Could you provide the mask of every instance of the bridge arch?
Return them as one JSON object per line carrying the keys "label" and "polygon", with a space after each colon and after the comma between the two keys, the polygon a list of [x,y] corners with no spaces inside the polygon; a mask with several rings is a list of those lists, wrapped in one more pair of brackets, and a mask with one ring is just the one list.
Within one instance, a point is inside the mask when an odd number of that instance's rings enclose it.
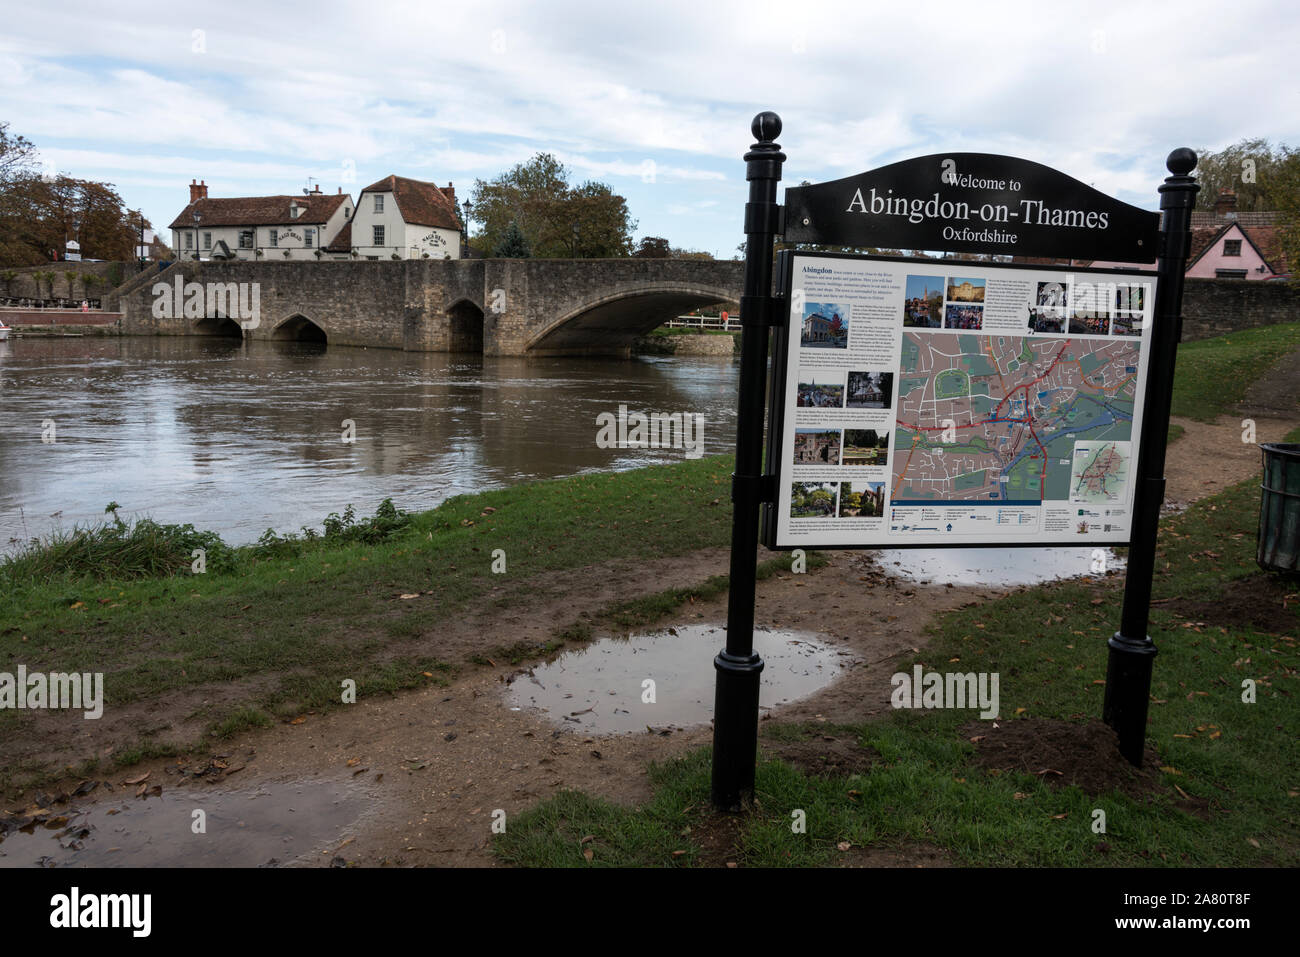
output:
{"label": "bridge arch", "polygon": [[531,353],[565,355],[626,353],[637,337],[644,335],[665,322],[689,310],[720,303],[736,306],[738,302],[735,291],[727,288],[690,284],[654,283],[638,287],[624,288],[588,299],[578,306],[567,310],[534,333],[527,343],[526,350]]}
{"label": "bridge arch", "polygon": [[216,315],[202,318],[195,321],[192,328],[194,335],[228,338],[243,338],[243,329],[238,322],[218,312]]}
{"label": "bridge arch", "polygon": [[301,313],[296,313],[279,322],[270,334],[273,340],[309,342],[324,344],[328,342],[328,337],[324,329]]}
{"label": "bridge arch", "polygon": [[484,314],[482,308],[467,298],[463,298],[454,303],[447,311],[449,327],[448,351],[455,353],[482,353],[484,341]]}

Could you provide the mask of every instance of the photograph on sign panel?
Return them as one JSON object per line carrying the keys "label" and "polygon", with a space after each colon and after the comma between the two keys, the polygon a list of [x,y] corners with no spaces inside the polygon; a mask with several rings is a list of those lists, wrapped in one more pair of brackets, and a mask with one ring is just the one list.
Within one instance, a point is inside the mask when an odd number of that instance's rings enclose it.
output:
{"label": "photograph on sign panel", "polygon": [[805,304],[802,320],[801,348],[822,348],[845,349],[848,344],[848,331],[850,319],[850,310],[848,306],[829,303],[814,303],[810,302]]}
{"label": "photograph on sign panel", "polygon": [[961,277],[950,278],[947,289],[947,298],[949,302],[968,303],[983,303],[985,298],[986,280],[982,279]]}
{"label": "photograph on sign panel", "polygon": [[839,517],[879,517],[883,514],[885,497],[884,482],[872,482],[854,481],[840,483]]}
{"label": "photograph on sign panel", "polygon": [[1065,331],[1065,318],[1063,313],[1053,307],[1039,308],[1035,306],[1029,309],[1029,319],[1028,324],[1030,333],[1061,333]]}
{"label": "photograph on sign panel", "polygon": [[942,324],[944,289],[944,280],[942,276],[920,275],[908,275],[906,279],[903,323],[904,327],[927,328],[940,328]]}
{"label": "photograph on sign panel", "polygon": [[844,372],[818,372],[800,369],[797,397],[797,408],[842,408],[844,404]]}
{"label": "photograph on sign panel", "polygon": [[960,305],[950,304],[946,307],[945,318],[945,328],[949,329],[970,330],[982,330],[984,306],[980,305]]}
{"label": "photograph on sign panel", "polygon": [[814,464],[825,465],[840,465],[841,433],[839,429],[814,429],[796,429],[794,443],[794,463],[798,465]]}
{"label": "photograph on sign panel", "polygon": [[892,406],[893,388],[893,373],[880,371],[850,371],[848,374],[846,407],[852,409],[887,409]]}
{"label": "photograph on sign panel", "polygon": [[1121,315],[1126,313],[1141,314],[1144,310],[1146,299],[1146,284],[1130,284],[1124,283],[1116,286],[1115,293],[1115,313]]}
{"label": "photograph on sign panel", "polygon": [[790,518],[833,517],[835,513],[839,482],[793,482],[791,488]]}
{"label": "photograph on sign panel", "polygon": [[1141,336],[1141,326],[1142,316],[1138,315],[1117,315],[1113,321],[1111,333],[1116,336]]}
{"label": "photograph on sign panel", "polygon": [[888,464],[888,447],[889,435],[888,431],[878,431],[874,429],[845,429],[842,452],[842,464],[846,466],[883,466]]}
{"label": "photograph on sign panel", "polygon": [[1037,294],[1035,304],[1038,308],[1039,315],[1046,316],[1056,316],[1064,321],[1068,295],[1068,288],[1066,283],[1058,281],[1040,281],[1037,285]]}

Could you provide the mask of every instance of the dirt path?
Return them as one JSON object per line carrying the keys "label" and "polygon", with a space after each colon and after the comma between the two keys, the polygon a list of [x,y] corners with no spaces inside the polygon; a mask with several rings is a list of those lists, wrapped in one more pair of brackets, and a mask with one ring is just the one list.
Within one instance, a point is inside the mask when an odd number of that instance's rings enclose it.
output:
{"label": "dirt path", "polygon": [[[504,810],[507,820],[562,789],[579,790],[617,802],[635,803],[650,797],[646,766],[710,742],[708,725],[684,731],[594,737],[557,727],[541,715],[509,709],[503,698],[506,685],[521,669],[475,667],[451,684],[358,703],[342,710],[242,736],[221,759],[226,768],[197,779],[185,775],[197,769],[176,760],[150,762],[113,776],[115,785],[149,772],[149,783],[177,790],[244,789],[266,782],[307,781],[318,787],[365,794],[365,811],[303,863],[346,863],[364,866],[489,866],[493,811]],[[941,613],[1003,593],[991,588],[918,585],[884,575],[867,553],[835,552],[829,564],[806,575],[780,575],[759,584],[756,621],[760,626],[816,631],[849,662],[843,676],[817,694],[774,711],[773,719],[856,723],[887,708],[892,662],[923,647],[927,626]],[[555,591],[537,607],[481,616],[426,637],[432,647],[486,650],[524,638],[541,640],[580,613],[610,601],[705,579],[725,568],[725,554],[714,551],[635,568],[597,566],[555,578]],[[1186,434],[1169,448],[1169,500],[1186,503],[1250,476],[1260,467],[1258,447],[1242,443],[1240,418],[1226,417],[1211,425],[1179,419]],[[676,622],[725,623],[725,596],[684,607]],[[1300,424],[1300,415],[1255,418],[1258,441],[1275,440]]]}

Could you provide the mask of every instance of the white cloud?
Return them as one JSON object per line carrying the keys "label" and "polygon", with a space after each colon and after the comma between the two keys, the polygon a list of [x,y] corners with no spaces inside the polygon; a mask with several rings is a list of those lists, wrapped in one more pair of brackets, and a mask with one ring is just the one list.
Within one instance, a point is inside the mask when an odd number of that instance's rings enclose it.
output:
{"label": "white cloud", "polygon": [[[1128,199],[1151,205],[1167,151],[1181,145],[1220,147],[1249,134],[1300,143],[1300,105],[1288,87],[1300,28],[1286,0],[1240,0],[1226,18],[1218,1],[1189,0],[1172,20],[1167,8],[1116,0],[1088,5],[912,3],[902,5],[666,2],[638,7],[554,0],[550,3],[299,5],[230,3],[200,8],[104,7],[86,2],[11,7],[0,43],[0,114],[61,167],[161,194],[172,176],[174,197],[194,175],[236,191],[288,191],[312,174],[329,187],[349,161],[356,172],[355,190],[390,172],[456,181],[491,177],[539,150],[554,152],[581,177],[603,178],[630,196],[640,188],[645,160],[655,162],[654,182],[631,211],[645,223],[665,214],[698,234],[672,238],[683,244],[733,247],[744,190],[742,155],[750,144],[749,121],[759,109],[774,108],[785,118],[786,184],[836,178],[913,155],[960,150],[1006,153],[1040,161]],[[191,52],[194,29],[205,30],[206,53]],[[701,199],[722,205],[716,216],[702,217]],[[175,211],[160,198],[156,218]]]}

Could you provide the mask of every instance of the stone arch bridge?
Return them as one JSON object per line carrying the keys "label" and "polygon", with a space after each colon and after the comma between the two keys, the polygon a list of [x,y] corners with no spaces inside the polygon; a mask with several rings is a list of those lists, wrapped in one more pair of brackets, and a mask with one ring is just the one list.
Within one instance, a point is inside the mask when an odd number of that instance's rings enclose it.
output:
{"label": "stone arch bridge", "polygon": [[227,335],[261,339],[317,340],[339,345],[392,348],[413,351],[479,351],[493,355],[627,355],[634,340],[672,317],[715,302],[736,306],[741,290],[743,263],[736,261],[638,259],[603,260],[485,259],[481,260],[364,261],[303,263],[211,262],[174,264],[163,271],[142,274],[119,291],[124,334]]}

